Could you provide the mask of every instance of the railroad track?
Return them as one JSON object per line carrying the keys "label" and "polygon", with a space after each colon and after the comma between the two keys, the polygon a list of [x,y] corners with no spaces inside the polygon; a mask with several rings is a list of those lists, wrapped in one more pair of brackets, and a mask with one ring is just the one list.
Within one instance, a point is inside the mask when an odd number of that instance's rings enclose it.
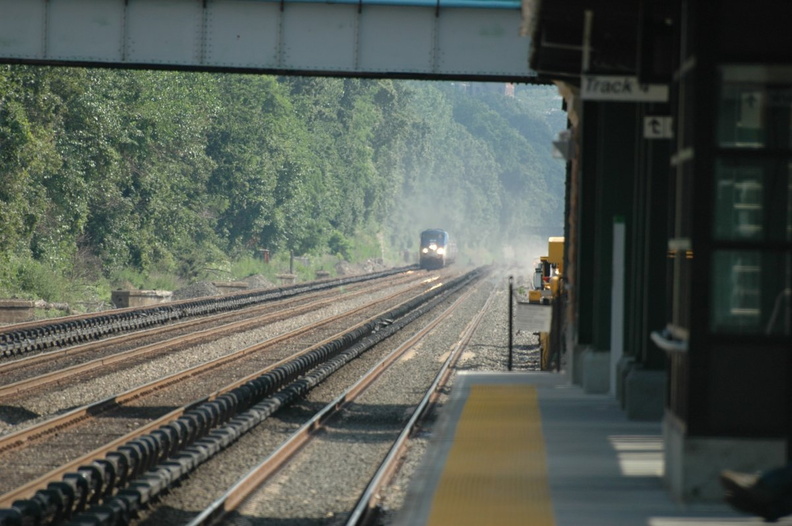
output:
{"label": "railroad track", "polygon": [[[335,523],[356,526],[372,524],[377,515],[380,493],[397,469],[410,436],[417,428],[443,389],[447,387],[451,372],[486,312],[486,307],[468,324],[456,345],[446,353],[444,359],[435,360],[431,375],[425,375],[426,386],[422,398],[412,385],[400,395],[393,395],[393,386],[404,373],[396,370],[405,357],[416,352],[436,327],[458,311],[459,305],[469,300],[474,290],[468,290],[441,314],[399,346],[391,350],[353,385],[319,411],[275,451],[238,481],[224,494],[189,522],[188,526],[236,525],[243,518],[266,516],[277,498],[307,500],[319,491],[302,489],[302,496],[283,490],[283,485],[310,487],[315,479],[332,479],[331,475],[317,477],[317,470],[335,472],[339,467],[325,459],[336,458],[336,454],[325,451],[339,446],[333,438],[342,433],[357,433],[366,411],[360,409],[382,398],[384,392],[389,400],[405,397],[402,401],[412,411],[394,417],[390,422],[379,422],[376,431],[380,436],[377,445],[366,452],[359,451],[349,456],[366,457],[355,467],[361,474],[351,476],[358,484],[351,483],[338,490],[358,499],[346,514],[337,514]],[[279,476],[287,481],[277,481]],[[280,484],[276,491],[271,488]]]}
{"label": "railroad track", "polygon": [[183,300],[150,306],[120,309],[99,313],[75,315],[51,320],[40,320],[17,324],[0,329],[0,359],[9,359],[41,351],[65,347],[89,341],[103,339],[111,335],[121,334],[166,325],[186,319],[246,308],[250,306],[296,296],[309,292],[325,290],[399,274],[418,268],[410,266],[363,275],[343,277],[268,289],[260,289],[217,296]]}
{"label": "railroad track", "polygon": [[[53,383],[61,386],[78,381],[87,373],[100,374],[102,370],[114,368],[126,363],[126,367],[133,367],[142,360],[149,360],[158,355],[173,352],[202,343],[212,342],[230,334],[240,333],[321,309],[336,302],[345,301],[363,295],[370,295],[404,284],[420,287],[427,278],[415,275],[409,275],[396,279],[389,279],[383,283],[358,285],[355,290],[345,292],[342,297],[337,291],[315,293],[307,297],[294,298],[275,304],[258,305],[240,312],[224,313],[207,318],[191,320],[147,331],[113,337],[99,342],[92,342],[0,364],[0,403],[10,403],[6,400],[30,390],[45,388]],[[137,345],[147,340],[157,340],[152,343]]]}
{"label": "railroad track", "polygon": [[[3,438],[0,449],[21,463],[9,467],[0,453],[0,462],[9,473],[22,471],[21,465],[52,466],[43,460],[47,449],[55,452],[54,459],[67,450],[72,459],[25,483],[9,482],[14,488],[0,498],[0,525],[4,516],[35,514],[34,508],[40,509],[40,524],[56,524],[92,505],[99,505],[104,501],[130,507],[133,503],[125,501],[124,484],[186,447],[199,457],[206,453],[197,443],[207,442],[211,430],[255,406],[258,398],[277,394],[278,390],[362,338],[389,324],[390,317],[404,316],[425,301],[426,291],[405,303],[404,297],[413,293],[408,289],[355,310],[359,318],[366,310],[369,320],[350,321],[349,314],[318,324],[334,328],[329,332],[337,332],[339,327],[347,328],[343,335],[316,334],[317,327],[302,329],[277,342],[270,341],[251,346],[225,357],[90,406],[78,409],[38,428],[26,429]],[[198,384],[201,377],[219,378],[222,366],[235,381],[225,380],[225,388],[205,389],[200,396],[186,394],[185,383]],[[263,348],[282,347],[282,360],[269,356],[263,362],[255,360],[264,355]],[[191,457],[170,466],[172,472],[188,470],[197,461]],[[135,505],[144,505],[151,495],[150,489],[139,493]],[[92,441],[102,444],[82,454],[74,444],[91,445]],[[283,343],[310,332],[314,335],[291,346]],[[56,435],[64,439],[59,445],[46,439]],[[124,432],[124,425],[129,426],[130,419],[135,420],[134,429]],[[372,317],[371,309],[391,309]],[[245,373],[239,370],[240,359],[247,363]],[[35,452],[34,444],[50,444]],[[69,435],[72,429],[80,429],[77,434]],[[303,352],[295,354],[294,348],[302,348]],[[235,434],[228,432],[221,439]]]}

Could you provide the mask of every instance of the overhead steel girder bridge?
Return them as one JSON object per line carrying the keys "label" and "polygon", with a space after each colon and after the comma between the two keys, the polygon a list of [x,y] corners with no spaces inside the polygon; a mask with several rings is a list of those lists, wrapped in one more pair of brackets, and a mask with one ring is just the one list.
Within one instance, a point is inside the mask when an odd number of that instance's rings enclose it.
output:
{"label": "overhead steel girder bridge", "polygon": [[194,70],[325,76],[342,76],[530,82],[537,77],[528,67],[530,40],[522,34],[521,0],[348,0],[321,2],[304,0],[0,0],[0,63],[12,63]]}

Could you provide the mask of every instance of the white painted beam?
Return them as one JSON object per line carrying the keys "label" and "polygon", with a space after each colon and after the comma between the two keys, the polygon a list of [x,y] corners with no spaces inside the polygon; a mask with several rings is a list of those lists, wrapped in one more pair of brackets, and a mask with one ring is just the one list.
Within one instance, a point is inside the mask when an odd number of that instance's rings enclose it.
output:
{"label": "white painted beam", "polygon": [[[395,76],[425,78],[478,78],[496,80],[528,80],[536,75],[528,69],[529,38],[520,36],[521,14],[519,7],[504,9],[503,4],[456,1],[455,7],[405,0],[401,6],[394,3],[316,3],[301,1],[213,0],[0,0],[0,62],[43,63],[214,70],[237,70],[346,76]],[[482,8],[482,4],[501,6]]]}

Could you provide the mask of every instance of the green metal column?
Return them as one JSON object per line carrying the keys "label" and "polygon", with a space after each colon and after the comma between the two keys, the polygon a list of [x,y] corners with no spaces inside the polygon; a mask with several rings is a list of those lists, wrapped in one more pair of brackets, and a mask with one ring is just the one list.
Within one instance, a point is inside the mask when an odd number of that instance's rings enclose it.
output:
{"label": "green metal column", "polygon": [[668,187],[670,154],[670,141],[654,141],[646,151],[647,158],[646,213],[643,236],[644,263],[640,269],[644,277],[640,293],[640,305],[641,321],[636,328],[638,345],[636,352],[639,362],[648,369],[665,369],[667,361],[666,354],[650,341],[650,331],[662,329],[666,323],[670,301],[670,291],[665,278],[669,267],[667,249],[669,222],[667,214],[669,195]]}
{"label": "green metal column", "polygon": [[[591,287],[590,301],[580,306],[580,323],[587,321],[591,331],[591,344],[597,349],[606,350],[610,348],[611,296],[612,280],[613,220],[615,216],[624,216],[628,240],[634,227],[632,206],[637,134],[636,124],[637,106],[632,103],[598,103],[592,111],[587,104],[584,119],[590,118],[591,111],[597,112],[596,127],[586,141],[584,159],[593,148],[594,163],[584,161],[589,172],[593,167],[594,173],[583,173],[584,180],[591,175],[597,180],[593,192],[580,196],[589,214],[581,214],[582,229],[589,228],[589,235],[583,235],[586,242],[581,253],[581,269],[588,267],[589,281],[580,288]],[[628,251],[625,268],[630,269],[631,263]]]}
{"label": "green metal column", "polygon": [[580,129],[581,142],[579,159],[580,165],[578,187],[577,212],[576,218],[577,222],[577,246],[574,281],[576,302],[575,306],[577,325],[577,344],[581,346],[593,344],[593,329],[594,293],[596,270],[593,263],[595,254],[594,229],[597,207],[597,157],[596,138],[599,131],[598,104],[589,102],[582,105]]}
{"label": "green metal column", "polygon": [[[668,220],[667,215],[669,166],[671,141],[667,138],[659,139],[640,138],[638,142],[636,153],[637,160],[633,204],[635,227],[628,241],[632,264],[628,274],[625,331],[625,355],[632,356],[636,362],[646,369],[665,369],[666,355],[649,339],[651,331],[662,329],[666,324],[669,289],[664,278],[668,260],[667,254]],[[646,105],[637,117],[637,125],[641,125],[645,116],[668,115],[670,110],[664,105]]]}

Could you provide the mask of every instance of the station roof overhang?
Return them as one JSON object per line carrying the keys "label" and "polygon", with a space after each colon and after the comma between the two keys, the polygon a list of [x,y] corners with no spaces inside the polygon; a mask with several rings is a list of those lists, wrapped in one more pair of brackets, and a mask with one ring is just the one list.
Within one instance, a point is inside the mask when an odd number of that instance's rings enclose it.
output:
{"label": "station roof overhang", "polygon": [[675,15],[678,11],[678,0],[523,0],[523,31],[532,38],[528,66],[542,79],[555,83],[565,98],[568,108],[579,89],[583,74],[636,76],[641,83],[667,83],[671,80],[673,58],[675,51]]}

